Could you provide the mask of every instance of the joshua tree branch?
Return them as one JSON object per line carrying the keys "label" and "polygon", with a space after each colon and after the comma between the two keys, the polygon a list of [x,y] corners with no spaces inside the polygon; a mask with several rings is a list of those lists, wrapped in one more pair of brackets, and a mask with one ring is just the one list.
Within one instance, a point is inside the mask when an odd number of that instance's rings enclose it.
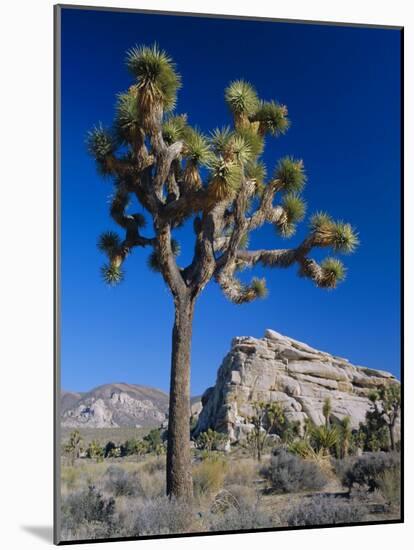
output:
{"label": "joshua tree branch", "polygon": [[259,206],[255,213],[250,218],[248,227],[249,231],[259,228],[267,221],[271,223],[277,223],[282,217],[284,213],[283,208],[280,206],[273,207],[273,201],[276,194],[280,187],[278,180],[273,180],[266,186]]}

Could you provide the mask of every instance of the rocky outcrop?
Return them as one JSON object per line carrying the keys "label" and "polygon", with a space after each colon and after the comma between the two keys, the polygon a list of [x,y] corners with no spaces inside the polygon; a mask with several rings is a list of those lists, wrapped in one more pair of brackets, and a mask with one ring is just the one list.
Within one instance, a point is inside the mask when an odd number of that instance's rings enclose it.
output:
{"label": "rocky outcrop", "polygon": [[96,388],[84,394],[78,394],[67,392],[62,392],[61,401],[61,423],[62,427],[78,428],[83,427],[99,428],[110,427],[125,427],[158,426],[165,420],[168,409],[168,395],[160,390],[143,386],[120,383],[108,384]]}
{"label": "rocky outcrop", "polygon": [[253,428],[248,419],[254,414],[252,404],[257,401],[282,403],[288,420],[302,422],[309,417],[315,424],[322,424],[324,420],[322,409],[325,398],[330,397],[332,405],[332,417],[338,419],[350,416],[352,428],[357,428],[360,422],[364,421],[366,412],[370,406],[368,395],[374,389],[385,384],[399,384],[398,380],[390,373],[352,365],[348,360],[316,349],[271,330],[267,330],[264,338],[238,337],[233,339],[232,347],[219,369],[215,386],[207,389],[202,398],[202,407],[194,435],[209,428],[226,433],[232,442],[241,439]]}

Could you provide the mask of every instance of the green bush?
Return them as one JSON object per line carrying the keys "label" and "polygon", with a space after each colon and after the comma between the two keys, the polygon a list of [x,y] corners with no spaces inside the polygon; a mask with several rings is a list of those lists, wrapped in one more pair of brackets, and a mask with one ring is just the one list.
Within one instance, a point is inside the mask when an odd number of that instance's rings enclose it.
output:
{"label": "green bush", "polygon": [[210,428],[209,429],[199,434],[195,441],[195,444],[198,449],[203,450],[210,452],[214,450],[218,450],[220,445],[226,440],[226,436]]}
{"label": "green bush", "polygon": [[262,468],[261,472],[271,483],[271,488],[274,492],[285,493],[289,493],[310,490],[319,490],[323,488],[327,481],[326,477],[320,469],[315,463],[303,459],[299,456],[292,454],[281,448],[275,448],[268,467]]}
{"label": "green bush", "polygon": [[355,486],[366,487],[369,491],[373,491],[379,488],[379,478],[387,471],[400,468],[400,457],[398,453],[372,452],[363,455],[352,461],[348,468],[345,468],[342,475],[342,484],[350,490]]}
{"label": "green bush", "polygon": [[154,452],[157,454],[161,454],[160,450],[162,446],[163,447],[164,447],[162,439],[160,430],[158,429],[153,429],[144,437],[144,441],[148,444],[148,449],[150,452]]}
{"label": "green bush", "polygon": [[86,451],[87,457],[92,459],[96,459],[97,463],[103,460],[104,456],[104,449],[97,440],[93,440],[89,445]]}
{"label": "green bush", "polygon": [[136,455],[141,456],[149,451],[149,447],[147,442],[133,438],[131,438],[121,445],[120,452],[122,457],[127,456],[131,456]]}
{"label": "green bush", "polygon": [[91,532],[89,528],[93,528],[92,532],[101,537],[110,536],[115,529],[115,501],[112,497],[107,499],[93,486],[89,486],[88,489],[68,495],[62,499],[61,516],[62,534],[64,538],[69,540],[78,538],[82,538],[81,532]]}
{"label": "green bush", "polygon": [[104,448],[104,457],[107,458],[115,458],[121,456],[121,450],[114,442],[110,441],[108,442],[107,442]]}

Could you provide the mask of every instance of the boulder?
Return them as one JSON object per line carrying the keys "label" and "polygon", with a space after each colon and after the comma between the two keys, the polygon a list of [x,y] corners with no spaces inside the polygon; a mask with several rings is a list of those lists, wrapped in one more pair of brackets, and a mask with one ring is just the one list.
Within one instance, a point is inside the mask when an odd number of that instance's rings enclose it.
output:
{"label": "boulder", "polygon": [[346,416],[350,417],[352,428],[357,428],[365,419],[366,412],[370,408],[369,393],[381,385],[400,383],[391,373],[370,368],[352,365],[348,360],[317,349],[272,330],[267,329],[263,338],[237,337],[233,339],[230,351],[225,357],[218,371],[215,385],[207,389],[202,398],[202,407],[195,430],[194,435],[211,428],[227,435],[229,441],[234,442],[245,438],[253,428],[250,419],[253,413],[253,403],[258,401],[271,402],[280,402],[283,406],[287,418],[291,421],[299,421],[302,425],[308,417],[317,425],[325,422],[322,411],[324,400],[329,397],[331,401],[333,419],[341,420]]}

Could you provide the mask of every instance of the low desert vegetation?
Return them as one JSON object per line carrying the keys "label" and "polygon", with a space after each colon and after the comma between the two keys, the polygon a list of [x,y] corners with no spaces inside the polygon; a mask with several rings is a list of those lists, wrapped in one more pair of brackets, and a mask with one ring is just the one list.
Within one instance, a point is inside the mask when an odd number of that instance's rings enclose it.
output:
{"label": "low desert vegetation", "polygon": [[327,479],[325,475],[317,464],[310,460],[306,460],[285,450],[281,447],[275,449],[268,466],[264,467],[261,471],[264,476],[269,482],[271,490],[277,493],[295,493],[314,490],[317,491],[322,489],[327,483]]}
{"label": "low desert vegetation", "polygon": [[333,419],[329,399],[323,405],[325,421],[320,427],[308,421],[302,426],[289,422],[283,409],[261,403],[255,406],[255,420],[250,437],[231,445],[223,434],[210,429],[194,437],[191,465],[194,497],[191,502],[166,495],[166,468],[165,445],[167,433],[164,429],[130,432],[125,440],[112,436],[108,441],[95,435],[86,442],[81,430],[73,430],[62,445],[62,537],[66,540],[216,531],[248,530],[291,526],[334,525],[399,518],[401,476],[399,443],[391,439],[390,431],[377,400],[373,398],[365,422],[356,429],[351,429],[349,418]]}
{"label": "low desert vegetation", "polygon": [[316,495],[311,497],[289,511],[286,516],[286,522],[288,526],[306,526],[333,525],[354,523],[363,520],[367,512],[363,505],[358,505],[341,498],[335,496],[325,495]]}

